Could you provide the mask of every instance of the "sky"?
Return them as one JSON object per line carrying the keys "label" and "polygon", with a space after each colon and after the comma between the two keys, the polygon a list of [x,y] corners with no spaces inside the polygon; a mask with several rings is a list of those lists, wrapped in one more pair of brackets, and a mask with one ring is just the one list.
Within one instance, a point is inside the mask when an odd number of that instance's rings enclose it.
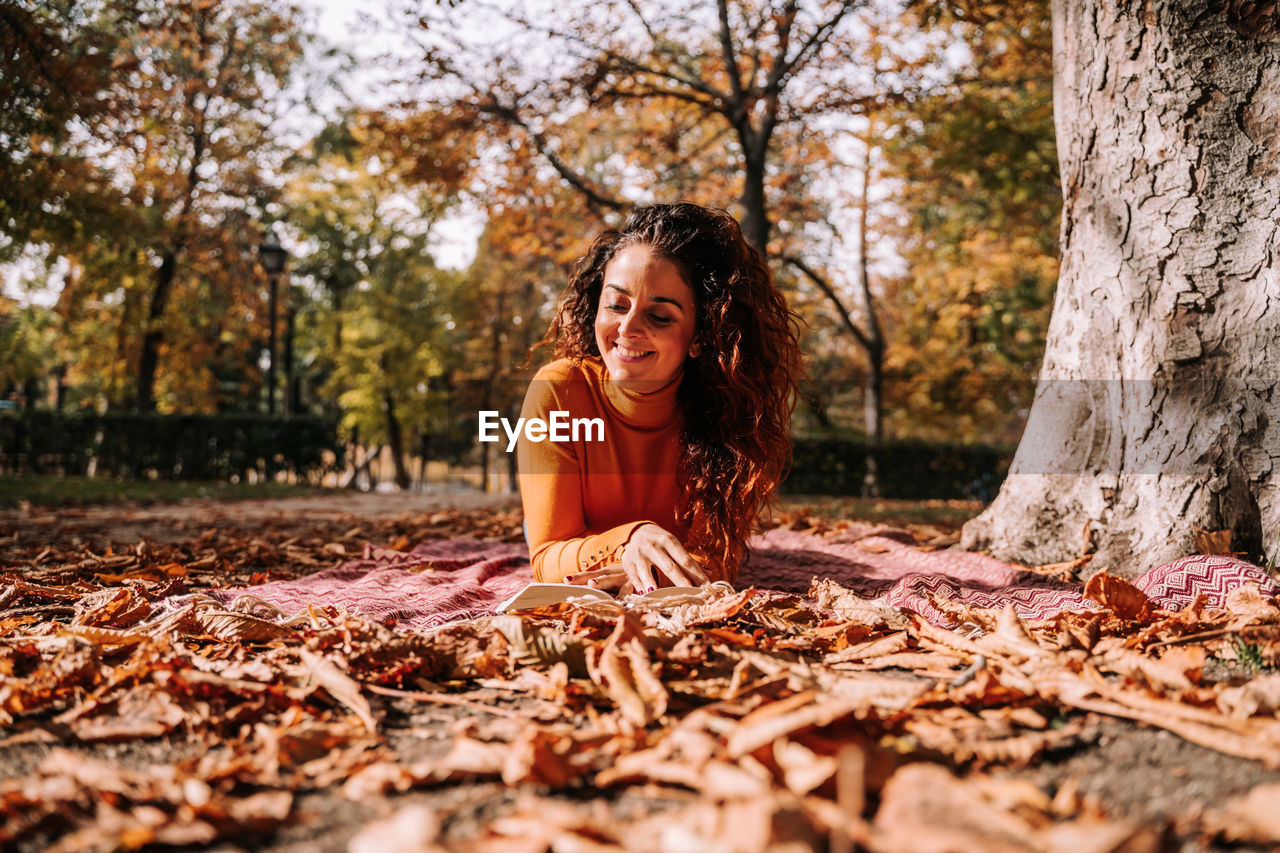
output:
{"label": "sky", "polygon": [[[379,35],[366,18],[376,17],[385,4],[385,0],[294,0],[314,24],[314,31],[326,41],[349,52],[359,60],[371,58],[394,48],[394,42],[384,34]],[[436,224],[433,230],[437,242],[433,246],[437,263],[444,267],[458,269],[468,266],[473,259],[483,223],[475,212],[461,211]],[[379,85],[380,75],[370,67],[366,72],[357,71],[348,79],[348,94],[356,104],[375,105],[386,88]]]}

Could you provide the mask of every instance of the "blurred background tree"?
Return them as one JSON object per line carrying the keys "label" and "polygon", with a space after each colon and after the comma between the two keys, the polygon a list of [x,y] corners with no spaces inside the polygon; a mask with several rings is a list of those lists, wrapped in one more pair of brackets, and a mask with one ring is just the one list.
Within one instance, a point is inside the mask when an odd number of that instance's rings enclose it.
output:
{"label": "blurred background tree", "polygon": [[894,222],[888,226],[906,269],[886,283],[894,333],[886,368],[893,376],[889,419],[894,431],[933,438],[1016,442],[1030,405],[1058,274],[1058,219],[1061,203],[1052,108],[1052,37],[1048,0],[1028,0],[1010,4],[927,5],[921,24],[961,35],[969,55],[947,84],[887,113],[892,124],[884,145],[888,172],[896,184]]}
{"label": "blurred background tree", "polygon": [[417,451],[449,406],[443,379],[463,358],[463,330],[454,318],[465,298],[458,273],[439,269],[431,251],[432,229],[452,200],[424,185],[408,183],[399,164],[386,155],[386,143],[364,114],[354,113],[326,129],[298,159],[284,197],[301,256],[295,268],[298,290],[307,295],[315,317],[302,344],[311,351],[305,358],[321,398],[342,415],[344,429],[361,440],[389,448],[397,485],[408,489],[412,478],[406,455]]}
{"label": "blurred background tree", "polygon": [[0,53],[4,73],[0,75],[0,261],[10,260],[30,247],[49,241],[82,239],[106,225],[114,216],[122,197],[87,152],[73,143],[112,114],[112,91],[123,83],[131,67],[125,36],[139,12],[138,0],[46,0],[0,4]]}
{"label": "blurred background tree", "polygon": [[[947,34],[918,26],[914,15],[890,4],[863,4],[844,1],[654,3],[612,2],[567,7],[535,2],[498,7],[480,3],[415,15],[411,23],[425,63],[402,107],[387,114],[403,144],[403,154],[436,169],[441,159],[432,142],[425,157],[413,151],[414,140],[455,139],[449,161],[485,199],[506,199],[515,187],[526,200],[532,185],[547,190],[539,219],[555,227],[567,211],[573,221],[615,223],[635,202],[680,197],[731,209],[739,218],[748,239],[775,259],[789,259],[795,268],[777,268],[784,288],[813,287],[863,352],[868,376],[877,374],[883,352],[864,264],[847,262],[867,253],[855,245],[867,228],[847,223],[861,215],[857,190],[869,169],[849,161],[871,116],[923,90],[932,59]],[[541,240],[567,258],[582,250],[594,227]],[[880,433],[878,393],[868,390],[870,432]],[[839,243],[838,251],[823,251],[823,244]]]}
{"label": "blurred background tree", "polygon": [[[273,187],[273,107],[302,54],[296,9],[288,3],[212,0],[180,5],[154,0],[102,0],[96,3],[53,5],[30,12],[27,23],[53,35],[24,45],[35,68],[53,62],[45,83],[26,87],[33,116],[47,103],[60,108],[52,133],[29,130],[15,155],[21,180],[30,182],[46,171],[77,186],[43,201],[21,200],[23,214],[8,217],[11,239],[41,254],[60,278],[58,305],[71,382],[81,400],[97,406],[197,411],[239,407],[252,398],[249,378],[232,367],[243,364],[262,332],[261,276],[255,269],[256,249]],[[75,97],[86,85],[63,90],[69,75],[58,64],[64,55],[56,39],[72,44],[73,68],[85,67],[93,92]],[[241,381],[228,390],[221,384],[237,371]]]}

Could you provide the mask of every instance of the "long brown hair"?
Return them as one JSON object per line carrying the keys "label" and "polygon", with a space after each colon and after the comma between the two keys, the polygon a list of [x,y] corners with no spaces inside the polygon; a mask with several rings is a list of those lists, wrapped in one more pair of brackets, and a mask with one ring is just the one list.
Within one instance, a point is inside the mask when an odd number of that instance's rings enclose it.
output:
{"label": "long brown hair", "polygon": [[696,311],[695,340],[701,343],[700,356],[687,359],[678,399],[684,418],[678,476],[683,488],[676,513],[677,535],[714,576],[731,580],[736,574],[753,521],[772,497],[790,462],[790,423],[801,373],[798,318],[774,284],[763,255],[746,241],[736,220],[725,211],[684,202],[636,207],[620,229],[606,229],[574,264],[559,310],[542,344],[553,346],[556,357],[577,361],[600,356],[593,329],[606,265],[624,248],[641,244],[676,265],[694,295]]}

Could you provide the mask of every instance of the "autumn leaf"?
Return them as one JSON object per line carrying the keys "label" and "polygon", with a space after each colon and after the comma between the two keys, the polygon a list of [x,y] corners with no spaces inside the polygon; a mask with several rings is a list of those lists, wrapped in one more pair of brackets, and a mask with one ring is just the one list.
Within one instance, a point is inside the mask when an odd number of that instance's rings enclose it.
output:
{"label": "autumn leaf", "polygon": [[1110,574],[1104,570],[1093,575],[1085,585],[1084,596],[1110,610],[1122,619],[1139,622],[1149,622],[1154,613],[1154,609],[1146,595],[1127,580]]}

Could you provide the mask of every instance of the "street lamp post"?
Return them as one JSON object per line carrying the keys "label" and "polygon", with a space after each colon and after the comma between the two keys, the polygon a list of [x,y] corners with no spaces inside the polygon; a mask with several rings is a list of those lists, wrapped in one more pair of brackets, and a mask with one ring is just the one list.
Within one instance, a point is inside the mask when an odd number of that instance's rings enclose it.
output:
{"label": "street lamp post", "polygon": [[267,375],[267,410],[269,415],[274,415],[276,411],[276,338],[278,290],[278,280],[287,263],[288,253],[272,236],[259,246],[259,259],[269,278],[269,318],[268,350],[269,360]]}

